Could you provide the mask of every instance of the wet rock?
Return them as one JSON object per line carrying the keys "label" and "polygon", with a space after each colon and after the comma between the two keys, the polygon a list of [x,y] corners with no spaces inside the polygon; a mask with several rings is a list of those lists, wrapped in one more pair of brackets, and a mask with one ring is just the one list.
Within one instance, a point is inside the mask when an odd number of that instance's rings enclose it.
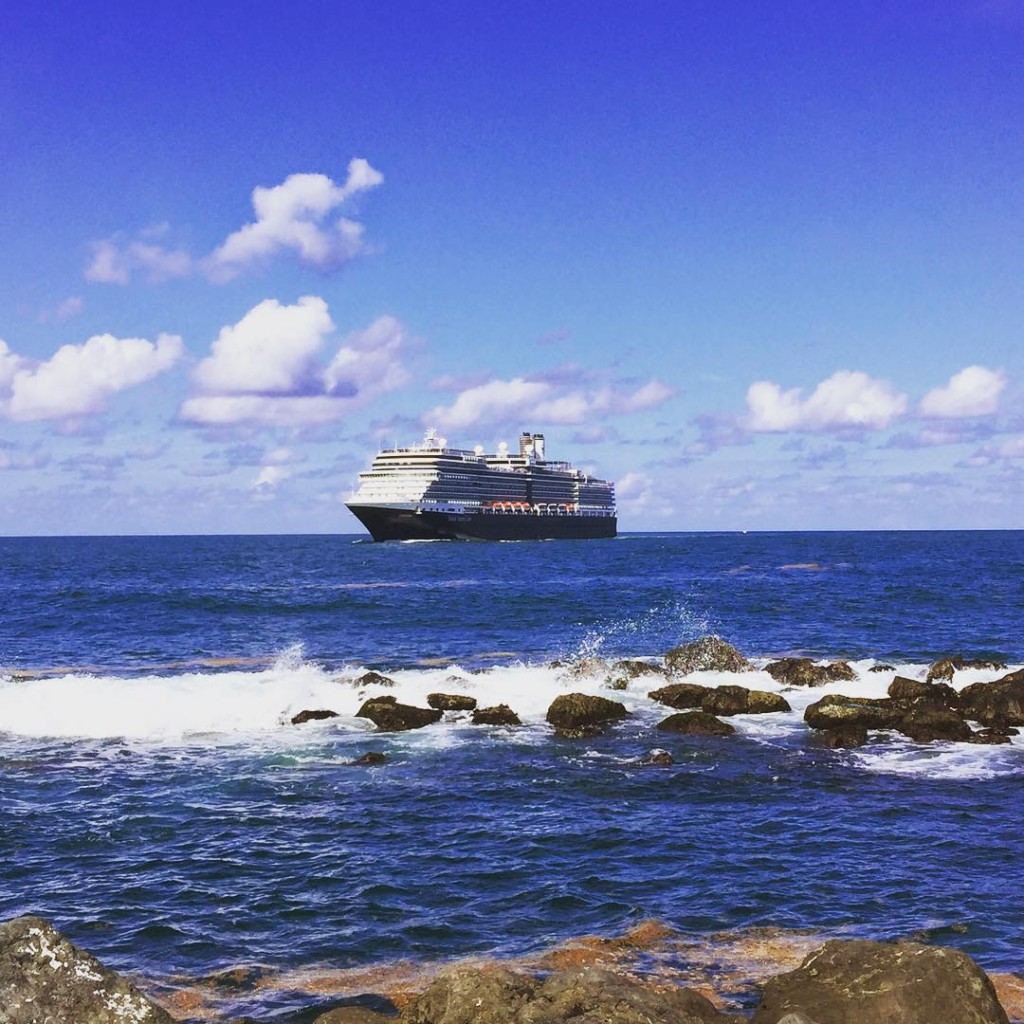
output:
{"label": "wet rock", "polygon": [[996,745],[1007,744],[1011,742],[1010,736],[1006,733],[1001,731],[989,729],[983,729],[972,733],[967,739],[968,742],[980,745]]}
{"label": "wet rock", "polygon": [[833,694],[811,704],[805,709],[804,718],[807,725],[814,729],[827,730],[853,725],[857,725],[867,729],[894,729],[905,712],[905,709],[886,698],[875,700]]}
{"label": "wet rock", "polygon": [[388,760],[387,755],[381,752],[370,751],[350,762],[350,766],[372,766],[382,764]]}
{"label": "wet rock", "polygon": [[714,689],[710,689],[702,699],[701,710],[713,715],[728,716],[739,714],[754,714],[792,711],[786,700],[777,694],[766,691],[753,690],[737,685],[724,685]]}
{"label": "wet rock", "polygon": [[608,672],[609,666],[605,660],[595,657],[585,657],[560,666],[568,677],[576,679],[602,675]]}
{"label": "wet rock", "polygon": [[923,703],[946,707],[955,711],[959,706],[959,695],[952,687],[944,683],[932,683],[896,676],[888,688],[889,697],[896,701],[911,703]]}
{"label": "wet rock", "polygon": [[735,731],[734,727],[703,711],[686,711],[669,716],[657,725],[657,730],[697,735],[706,735],[723,736],[732,735]]}
{"label": "wet rock", "polygon": [[895,666],[883,663],[879,663],[869,668],[868,671],[875,673],[886,672],[895,670]]}
{"label": "wet rock", "polygon": [[372,698],[364,702],[355,717],[370,719],[382,731],[405,731],[423,727],[438,721],[442,716],[442,711],[430,708],[426,709],[398,703],[394,697],[387,696]]}
{"label": "wet rock", "polygon": [[522,723],[518,715],[506,704],[499,705],[475,710],[472,717],[472,723],[476,725],[507,726],[520,726]]}
{"label": "wet rock", "polygon": [[675,760],[668,751],[658,749],[651,751],[639,760],[640,764],[646,766],[666,767],[676,764]]}
{"label": "wet rock", "polygon": [[521,1013],[539,985],[535,979],[500,968],[455,968],[439,975],[424,992],[405,1008],[402,1016],[403,1024],[517,1024]]}
{"label": "wet rock", "polygon": [[831,749],[855,748],[865,745],[867,741],[867,729],[862,724],[851,723],[820,731],[819,736],[821,744]]}
{"label": "wet rock", "polygon": [[372,685],[384,687],[392,687],[396,685],[395,681],[389,677],[373,670],[364,673],[353,681],[353,685],[360,688]]}
{"label": "wet rock", "polygon": [[606,683],[611,689],[622,690],[627,689],[630,682],[640,677],[657,676],[663,677],[667,675],[667,670],[663,666],[636,659],[625,659],[614,662]]}
{"label": "wet rock", "polygon": [[174,1019],[127,981],[70,942],[46,921],[37,917],[22,917],[0,924],[0,1019],[6,1024],[39,1024],[52,1021],[69,1024],[174,1024]]}
{"label": "wet rock", "polygon": [[464,695],[440,693],[433,693],[426,696],[429,707],[445,712],[450,711],[474,711],[477,706],[477,699]]}
{"label": "wet rock", "polygon": [[312,721],[324,720],[339,717],[337,713],[331,710],[325,709],[318,709],[314,710],[304,710],[293,716],[290,720],[291,724],[297,725]]}
{"label": "wet rock", "polygon": [[665,654],[665,663],[668,670],[675,674],[684,675],[699,671],[718,671],[735,672],[752,671],[754,667],[736,648],[716,636],[707,636],[693,642],[675,647]]}
{"label": "wet rock", "polygon": [[394,1023],[397,1018],[392,1014],[378,1012],[368,1007],[357,1005],[348,1005],[336,1008],[315,1018],[312,1024],[386,1024],[390,1022]]}
{"label": "wet rock", "polygon": [[784,658],[765,665],[765,671],[779,682],[792,686],[819,686],[838,681],[847,681],[855,678],[855,672],[844,660],[822,665],[816,664],[811,658]]}
{"label": "wet rock", "polygon": [[913,708],[902,717],[896,727],[899,732],[917,742],[948,741],[966,741],[971,737],[972,731],[962,717],[948,708],[924,704]]}
{"label": "wet rock", "polygon": [[763,987],[761,1000],[750,1024],[776,1024],[788,1013],[803,1013],[813,1020],[836,1024],[940,1024],[1008,1024],[1007,1016],[998,1002],[991,981],[966,954],[955,950],[909,942],[892,944],[874,942],[832,940],[808,956],[799,969],[771,979]]}
{"label": "wet rock", "polygon": [[611,724],[630,714],[621,703],[606,698],[579,693],[571,693],[558,696],[549,707],[546,716],[547,722],[551,724],[559,735],[566,738],[581,738],[600,734]]}
{"label": "wet rock", "polygon": [[986,670],[1002,670],[1006,668],[1006,664],[1000,661],[985,659],[966,659],[960,654],[951,657],[943,658],[932,663],[926,676],[928,683],[937,680],[952,680],[954,672],[967,669]]}
{"label": "wet rock", "polygon": [[649,697],[658,702],[678,710],[683,710],[701,707],[704,697],[711,692],[711,688],[703,685],[691,683],[675,683],[650,691]]}
{"label": "wet rock", "polygon": [[1024,668],[988,683],[975,683],[961,690],[959,696],[960,706],[965,717],[987,726],[1024,726]]}

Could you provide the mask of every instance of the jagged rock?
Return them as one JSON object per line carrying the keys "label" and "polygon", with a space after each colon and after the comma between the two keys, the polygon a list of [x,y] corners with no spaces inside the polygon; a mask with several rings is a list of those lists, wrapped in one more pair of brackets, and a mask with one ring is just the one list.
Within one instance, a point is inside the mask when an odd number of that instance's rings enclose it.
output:
{"label": "jagged rock", "polygon": [[1000,661],[985,659],[966,659],[960,654],[940,659],[932,663],[927,674],[927,681],[931,682],[937,679],[944,680],[952,680],[954,672],[967,669],[992,670],[1002,670],[1006,668],[1006,664]]}
{"label": "jagged rock", "polygon": [[350,762],[350,766],[371,766],[385,763],[388,760],[387,755],[381,752],[370,751]]}
{"label": "jagged rock", "polygon": [[382,731],[405,731],[423,727],[438,721],[442,716],[442,712],[436,709],[426,709],[398,703],[394,697],[386,696],[372,698],[364,702],[355,717],[367,718]]}
{"label": "jagged rock", "polygon": [[880,663],[872,666],[868,669],[869,672],[878,673],[896,670],[894,665],[884,663]]}
{"label": "jagged rock", "polygon": [[520,726],[522,723],[518,715],[506,704],[499,705],[475,710],[472,717],[472,723],[476,725],[509,726]]}
{"label": "jagged rock", "polygon": [[856,698],[833,694],[811,704],[805,709],[804,718],[807,725],[814,729],[827,730],[857,724],[867,729],[895,729],[905,710],[887,698],[875,700],[864,698]]}
{"label": "jagged rock", "polygon": [[703,711],[713,715],[728,716],[739,714],[754,714],[792,711],[786,700],[777,694],[766,691],[753,690],[737,685],[724,685],[707,692],[703,698],[700,706]]}
{"label": "jagged rock", "polygon": [[675,760],[668,751],[657,749],[650,752],[639,760],[640,764],[646,766],[652,766],[665,767],[675,765]]}
{"label": "jagged rock", "polygon": [[972,731],[962,717],[948,708],[925,704],[913,708],[902,716],[896,727],[899,732],[918,742],[931,742],[936,740],[955,741],[966,741],[971,737]]}
{"label": "jagged rock", "polygon": [[765,671],[779,682],[792,686],[820,686],[831,682],[852,680],[857,676],[854,670],[843,660],[822,665],[816,664],[811,658],[784,658],[765,665]]}
{"label": "jagged rock", "polygon": [[658,730],[698,735],[708,735],[723,736],[732,735],[735,731],[734,727],[703,711],[686,711],[669,716],[657,725]]}
{"label": "jagged rock", "polygon": [[1024,668],[992,682],[971,684],[959,692],[960,706],[965,717],[987,726],[1005,725],[1010,726],[1024,726]]}
{"label": "jagged rock", "polygon": [[353,681],[353,685],[357,687],[364,687],[374,685],[385,687],[392,687],[396,685],[395,681],[389,677],[373,670],[369,670],[358,677]]}
{"label": "jagged rock", "polygon": [[990,980],[967,955],[956,950],[909,942],[890,944],[874,942],[831,940],[807,957],[799,969],[776,977],[764,984],[761,1001],[750,1024],[777,1024],[785,1014],[798,1012],[828,1024],[954,1024],[1008,1024],[1008,1018],[999,1003]]}
{"label": "jagged rock", "polygon": [[579,693],[571,693],[558,696],[549,707],[546,716],[547,722],[551,724],[559,735],[566,738],[580,738],[596,735],[604,731],[607,726],[630,714],[621,703],[606,698]]}
{"label": "jagged rock", "polygon": [[477,700],[471,696],[443,693],[432,693],[427,696],[427,702],[430,707],[444,712],[451,711],[474,711],[477,706]]}
{"label": "jagged rock", "polygon": [[707,636],[693,642],[675,647],[665,654],[665,664],[670,672],[681,675],[707,670],[733,672],[752,671],[754,667],[736,648],[716,636]]}
{"label": "jagged rock", "polygon": [[0,1020],[7,1024],[43,1024],[50,1021],[65,1024],[174,1024],[174,1019],[127,981],[70,942],[50,924],[41,918],[28,916],[4,922],[0,927]]}
{"label": "jagged rock", "polygon": [[896,701],[926,703],[955,710],[959,707],[959,695],[952,687],[944,683],[932,683],[896,676],[888,688],[889,697]]}
{"label": "jagged rock", "polygon": [[851,723],[820,731],[819,735],[821,744],[831,749],[852,748],[863,746],[867,741],[867,729],[862,725],[855,723]]}
{"label": "jagged rock", "polygon": [[681,682],[671,684],[651,691],[648,695],[653,700],[678,710],[682,710],[701,707],[704,697],[710,692],[712,688],[698,684]]}
{"label": "jagged rock", "polygon": [[316,721],[339,717],[337,713],[331,710],[325,709],[317,709],[315,710],[303,710],[292,717],[290,721],[292,725],[297,725],[305,723],[309,721]]}

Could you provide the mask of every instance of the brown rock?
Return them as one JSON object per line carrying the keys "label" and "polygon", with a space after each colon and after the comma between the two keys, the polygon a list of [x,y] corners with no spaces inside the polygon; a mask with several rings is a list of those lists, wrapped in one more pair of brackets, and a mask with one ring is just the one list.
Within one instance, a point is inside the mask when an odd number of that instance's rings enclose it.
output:
{"label": "brown rock", "polygon": [[473,711],[477,706],[477,700],[471,696],[443,693],[432,693],[427,696],[427,702],[430,707],[444,712],[449,711]]}
{"label": "brown rock", "polygon": [[959,695],[952,687],[944,683],[932,683],[915,680],[899,676],[895,676],[888,689],[888,694],[893,700],[907,702],[919,702],[946,707],[954,710],[959,707]]}
{"label": "brown rock", "polygon": [[385,763],[388,760],[387,755],[381,752],[370,751],[350,762],[350,766],[371,766]]}
{"label": "brown rock", "polygon": [[319,709],[317,710],[303,710],[291,718],[291,724],[296,725],[311,721],[325,720],[338,717],[337,713],[333,711],[325,709]]}
{"label": "brown rock", "polygon": [[665,663],[670,672],[681,675],[708,670],[733,672],[752,671],[754,666],[734,647],[716,636],[707,636],[693,642],[675,647],[665,654]]}
{"label": "brown rock", "polygon": [[438,721],[442,716],[442,712],[436,709],[426,709],[398,703],[394,696],[372,698],[364,702],[355,717],[368,718],[382,731],[405,731],[422,727]]}
{"label": "brown rock", "polygon": [[958,714],[946,708],[925,704],[914,707],[902,717],[896,727],[899,732],[917,742],[948,741],[967,741],[972,735],[970,727]]}
{"label": "brown rock", "polygon": [[1007,1017],[997,999],[990,980],[967,955],[956,950],[913,943],[886,944],[877,942],[832,940],[808,956],[799,969],[769,980],[763,988],[761,1001],[750,1024],[776,1024],[787,1013],[799,1012],[827,1024],[965,1024],[1008,1024]]}
{"label": "brown rock", "polygon": [[821,686],[830,682],[850,680],[856,677],[854,670],[844,660],[822,665],[816,664],[811,658],[784,658],[765,665],[765,671],[778,681],[791,686]]}
{"label": "brown rock", "polygon": [[855,723],[850,723],[833,728],[819,731],[820,742],[825,746],[831,749],[852,748],[863,746],[867,741],[867,729],[862,725]]}
{"label": "brown rock", "polygon": [[385,687],[392,687],[396,685],[393,679],[371,669],[355,679],[353,685],[360,687],[364,687],[374,685]]}
{"label": "brown rock", "polygon": [[658,702],[678,710],[682,710],[701,707],[704,697],[710,692],[712,688],[698,684],[681,682],[670,684],[664,687],[650,691],[649,697]]}
{"label": "brown rock", "polygon": [[790,711],[791,707],[786,700],[777,694],[766,691],[753,690],[737,685],[725,685],[709,690],[702,699],[701,709],[711,715],[730,716],[738,714],[758,714]]}
{"label": "brown rock", "polygon": [[350,1005],[336,1008],[315,1018],[312,1024],[386,1024],[390,1022],[394,1023],[396,1019],[393,1015],[377,1012],[367,1007],[356,1005]]}
{"label": "brown rock", "polygon": [[806,707],[804,715],[805,722],[813,729],[827,730],[854,724],[862,726],[867,729],[894,729],[905,710],[886,698],[875,700],[864,698],[854,698],[833,693]]}
{"label": "brown rock", "polygon": [[723,736],[732,735],[735,731],[734,727],[703,711],[689,711],[675,714],[668,717],[657,725],[657,729],[664,731],[698,735],[706,735]]}
{"label": "brown rock", "polygon": [[1024,726],[1024,668],[988,683],[975,683],[961,690],[959,696],[960,706],[965,717],[985,725]]}
{"label": "brown rock", "polygon": [[969,669],[992,670],[1001,670],[1006,668],[1005,663],[996,660],[978,659],[966,659],[960,654],[940,659],[932,663],[928,670],[927,681],[931,682],[937,679],[944,680],[951,680],[955,671]]}
{"label": "brown rock", "polygon": [[546,719],[555,729],[559,735],[568,738],[579,738],[596,735],[604,731],[606,727],[630,714],[621,703],[601,697],[578,693],[562,694],[554,700],[547,711]]}
{"label": "brown rock", "polygon": [[439,975],[405,1010],[402,1016],[403,1024],[516,1024],[520,1019],[519,1015],[539,986],[535,979],[503,969],[455,968]]}
{"label": "brown rock", "polygon": [[522,723],[518,715],[506,704],[475,710],[472,717],[472,723],[476,725],[507,726],[520,726]]}

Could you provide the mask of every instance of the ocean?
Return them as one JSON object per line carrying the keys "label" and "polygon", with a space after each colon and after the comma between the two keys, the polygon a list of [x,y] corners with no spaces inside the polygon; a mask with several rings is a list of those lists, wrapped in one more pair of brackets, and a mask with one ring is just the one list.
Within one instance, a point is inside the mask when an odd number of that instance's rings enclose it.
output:
{"label": "ocean", "polygon": [[[366,970],[475,956],[524,957],[581,934],[613,935],[652,917],[692,937],[755,930],[885,938],[918,933],[963,949],[990,971],[1022,971],[1020,809],[1024,802],[1024,735],[1007,745],[919,744],[887,735],[858,750],[827,750],[813,741],[801,712],[824,692],[882,696],[895,673],[922,679],[931,660],[957,653],[1024,665],[1024,532],[866,532],[862,533],[628,534],[609,541],[378,543],[354,536],[0,538],[0,918],[36,912],[111,966],[174,990],[243,963],[265,972]],[[644,676],[613,692],[595,659],[649,658],[709,633],[723,637],[761,666],[782,654],[850,661],[853,681],[785,691],[792,713],[732,718],[737,734],[723,739],[666,734],[654,728],[670,711],[646,695],[665,680]],[[420,706],[437,691],[472,695],[483,706],[506,703],[524,720],[521,727],[476,727],[457,713],[415,732],[384,734],[354,715],[365,697],[383,693]],[[554,697],[575,690],[620,700],[632,714],[601,737],[556,739],[543,717]],[[251,1020],[296,1020],[297,995],[255,985],[238,1004]],[[781,690],[767,672],[701,674],[695,681]],[[998,678],[998,669],[958,671],[954,686]],[[293,726],[291,717],[305,709],[335,711],[336,718]],[[656,749],[668,750],[676,764],[657,769],[638,762]],[[388,675],[393,688],[356,682],[370,668]],[[379,766],[352,766],[367,751],[387,754]]]}

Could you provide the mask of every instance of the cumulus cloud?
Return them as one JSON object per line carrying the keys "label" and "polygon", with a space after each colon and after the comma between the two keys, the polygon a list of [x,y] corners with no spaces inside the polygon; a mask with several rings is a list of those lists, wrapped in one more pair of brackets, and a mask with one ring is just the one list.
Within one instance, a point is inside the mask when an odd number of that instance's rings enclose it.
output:
{"label": "cumulus cloud", "polygon": [[819,384],[806,399],[801,388],[785,390],[772,381],[758,381],[751,385],[747,394],[748,414],[746,426],[753,432],[824,431],[847,429],[882,429],[905,412],[908,403],[906,395],[896,392],[888,382],[875,379],[863,372],[841,370]]}
{"label": "cumulus cloud", "polygon": [[527,421],[558,424],[578,424],[608,416],[634,413],[657,407],[675,393],[668,386],[655,379],[634,390],[611,387],[584,390],[568,388],[552,380],[518,377],[510,380],[493,379],[463,390],[449,406],[436,406],[423,417],[423,421],[449,431],[465,429],[481,422],[492,424],[522,424]]}
{"label": "cumulus cloud", "polygon": [[979,365],[971,365],[953,375],[947,385],[929,391],[920,401],[918,409],[922,416],[938,419],[953,419],[993,415],[998,409],[999,397],[1006,385],[1006,375],[1001,371],[994,371]]}
{"label": "cumulus cloud", "polygon": [[350,333],[326,367],[321,358],[328,337],[335,330],[325,300],[309,295],[289,306],[272,299],[261,302],[235,324],[224,327],[211,347],[211,354],[198,365],[193,376],[198,393],[186,400],[180,411],[182,420],[215,427],[244,423],[291,426],[329,423],[408,382],[409,376],[400,360],[407,337],[404,327],[393,317],[383,315],[363,330]]}
{"label": "cumulus cloud", "polygon": [[162,334],[155,343],[139,338],[119,339],[106,333],[91,337],[82,345],[64,345],[48,360],[40,362],[19,357],[0,340],[0,416],[16,421],[61,420],[92,415],[104,411],[111,395],[147,381],[171,368],[184,354],[184,346],[180,337]]}
{"label": "cumulus cloud", "polygon": [[356,158],[350,162],[346,181],[340,185],[324,174],[292,174],[282,184],[272,187],[256,187],[251,196],[256,219],[230,235],[205,261],[206,270],[214,280],[229,280],[254,264],[262,262],[282,251],[291,250],[307,265],[320,269],[328,269],[339,266],[364,250],[364,226],[344,215],[330,221],[330,216],[357,193],[381,185],[384,177],[364,159]]}

